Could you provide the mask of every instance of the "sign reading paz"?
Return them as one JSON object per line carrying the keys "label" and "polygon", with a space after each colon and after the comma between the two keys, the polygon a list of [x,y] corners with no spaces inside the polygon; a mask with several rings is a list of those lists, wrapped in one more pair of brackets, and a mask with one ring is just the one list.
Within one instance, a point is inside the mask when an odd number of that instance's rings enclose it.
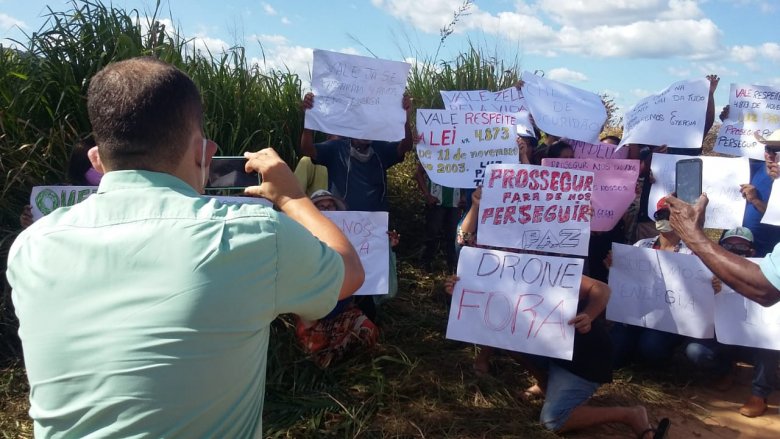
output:
{"label": "sign reading paz", "polygon": [[[736,158],[705,156],[701,156],[703,164],[702,189],[707,195],[709,199],[706,211],[704,228],[730,229],[741,225],[745,208],[745,200],[740,193],[740,184],[749,183],[750,179],[749,163],[747,158]],[[691,158],[687,156],[668,154],[653,154],[651,167],[655,182],[651,188],[648,205],[648,217],[653,218],[657,201],[674,191],[675,183],[675,165],[677,161]]]}
{"label": "sign reading paz", "polygon": [[81,202],[93,194],[97,192],[98,186],[35,186],[32,190],[30,198],[30,204],[34,222],[60,207],[71,206]]}
{"label": "sign reading paz", "polygon": [[365,271],[365,281],[355,295],[381,295],[388,294],[389,262],[388,212],[338,211],[323,211],[322,213],[337,225],[347,237],[357,252]]}
{"label": "sign reading paz", "polygon": [[776,87],[738,84],[731,84],[729,104],[729,115],[720,128],[714,146],[715,152],[736,156],[743,156],[764,161],[764,146],[758,142],[753,135],[757,132],[765,138],[780,127],[780,89]]}
{"label": "sign reading paz", "polygon": [[607,117],[607,112],[599,95],[565,84],[552,80],[546,79],[526,71],[521,75],[524,82],[522,89],[523,93],[537,126],[544,132],[558,136],[597,144],[599,135]]}
{"label": "sign reading paz", "polygon": [[476,111],[461,111],[418,109],[416,123],[418,135],[416,140],[418,158],[432,181],[443,186],[459,188],[473,188],[480,184],[485,174],[485,168],[491,163],[517,163],[519,159],[515,129],[516,118],[512,115],[500,113]]}
{"label": "sign reading paz", "polygon": [[639,160],[617,159],[610,160],[598,159],[565,159],[543,158],[542,165],[558,168],[590,171],[594,173],[592,200],[592,209],[593,213],[591,231],[610,231],[622,217],[636,197],[636,183],[639,173]]}
{"label": "sign reading paz", "polygon": [[612,291],[605,316],[610,320],[664,331],[701,339],[712,338],[714,334],[714,296],[711,284],[712,274],[696,256],[613,243],[612,252],[612,264],[609,274],[609,285]]}
{"label": "sign reading paz", "polygon": [[405,137],[404,126],[406,115],[402,107],[402,100],[410,65],[405,63],[338,53],[315,49],[312,70],[312,90],[315,96],[313,108],[305,112],[305,127],[331,134],[360,139],[390,141],[397,141]]}
{"label": "sign reading paz", "polygon": [[594,182],[594,173],[586,171],[567,170],[531,165],[502,165],[488,165],[480,206],[477,240],[480,245],[579,255],[587,255],[591,220],[591,199]]}
{"label": "sign reading paz", "polygon": [[460,254],[457,273],[460,278],[454,289],[446,336],[450,339],[481,344],[516,351],[570,360],[573,354],[574,327],[567,323],[576,315],[583,262],[579,259],[514,253],[468,247],[464,247]]}
{"label": "sign reading paz", "polygon": [[670,147],[687,148],[700,148],[702,143],[708,98],[709,82],[705,79],[682,81],[673,84],[658,94],[649,96],[641,100],[624,114],[625,126],[620,146],[635,143],[653,145],[666,145]]}

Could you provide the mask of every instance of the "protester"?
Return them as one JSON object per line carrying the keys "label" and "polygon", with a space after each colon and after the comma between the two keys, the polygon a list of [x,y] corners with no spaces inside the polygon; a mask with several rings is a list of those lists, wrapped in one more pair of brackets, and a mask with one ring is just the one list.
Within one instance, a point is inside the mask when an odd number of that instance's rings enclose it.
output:
{"label": "protester", "polygon": [[[714,339],[701,340],[694,339],[686,345],[685,352],[689,360],[697,366],[708,370],[717,377],[715,387],[721,390],[727,390],[734,381],[735,368],[734,363],[738,357],[748,357],[754,365],[751,395],[739,410],[740,414],[747,417],[754,417],[761,416],[767,410],[767,399],[776,385],[776,374],[780,352],[772,350],[723,345]],[[739,227],[724,231],[719,241],[720,246],[732,253],[744,257],[753,257],[755,253],[753,233],[747,228],[743,227]],[[712,280],[714,290],[716,294],[722,290],[722,282],[716,276]]]}
{"label": "protester", "polygon": [[764,164],[759,161],[760,166],[752,167],[751,179],[749,184],[740,184],[740,191],[746,202],[742,225],[753,231],[755,251],[757,257],[763,257],[770,252],[780,240],[780,227],[762,222],[772,190],[774,179],[770,174],[770,169],[777,166],[776,150],[767,144],[764,154]]}
{"label": "protester", "polygon": [[[615,322],[609,332],[613,342],[613,366],[617,369],[628,364],[633,359],[637,361],[658,365],[670,359],[676,346],[683,342],[683,337],[673,333]],[[665,198],[661,198],[656,205],[656,211],[654,215],[656,228],[660,234],[657,238],[648,238],[637,241],[634,246],[638,247],[684,254],[692,254],[690,250],[670,226],[669,221],[670,210],[666,203]],[[611,267],[612,256],[610,252],[604,264]]]}
{"label": "protester", "polygon": [[[586,276],[581,277],[577,315],[566,323],[575,327],[574,350],[572,361],[523,354],[523,356],[538,384],[529,388],[529,392],[545,398],[539,420],[546,429],[559,433],[568,432],[605,424],[620,423],[629,426],[640,439],[665,437],[671,424],[668,418],[661,419],[656,429],[650,426],[646,410],[643,406],[624,407],[620,406],[592,406],[585,404],[601,385],[612,381],[609,335],[600,316],[605,310],[610,294],[609,286]],[[458,277],[453,276],[445,282],[445,291],[451,295]]]}
{"label": "protester", "polygon": [[263,184],[245,189],[248,194],[267,198],[285,214],[257,204],[229,205],[201,196],[216,144],[204,138],[201,96],[191,78],[173,66],[153,58],[136,58],[107,65],[90,80],[87,99],[88,111],[98,149],[92,164],[104,174],[97,193],[78,205],[55,210],[20,234],[9,253],[7,277],[11,285],[30,386],[31,413],[36,437],[261,437],[269,325],[278,314],[291,312],[313,321],[330,311],[338,299],[350,296],[363,283],[364,273],[357,254],[343,233],[320,213],[300,189],[291,171],[271,148],[247,154],[246,172],[260,172]]}
{"label": "protester", "polygon": [[[304,350],[318,367],[326,368],[343,357],[351,351],[362,347],[367,348],[373,347],[378,339],[379,331],[375,324],[354,304],[353,296],[339,300],[334,309],[324,317],[315,321],[309,321],[296,315],[296,337]],[[325,190],[320,190],[311,195],[311,200],[320,211],[346,211],[345,203]]]}
{"label": "protester", "polygon": [[574,150],[572,146],[567,142],[563,140],[558,140],[548,147],[548,158],[554,158],[567,159],[574,158]]}
{"label": "protester", "polygon": [[[729,252],[708,239],[703,230],[706,207],[708,203],[707,194],[702,194],[693,206],[672,196],[666,197],[671,211],[670,223],[672,227],[686,244],[718,278],[731,287],[738,293],[764,306],[770,306],[780,301],[780,250],[776,247],[765,256],[759,266]],[[780,130],[776,130],[766,138],[757,135],[757,140],[764,145],[769,154],[780,152]],[[778,177],[778,164],[767,162],[767,172],[773,179]]]}
{"label": "protester", "polygon": [[455,272],[457,261],[457,256],[454,242],[461,209],[465,204],[465,196],[461,189],[442,186],[431,181],[428,177],[422,165],[418,163],[415,177],[418,187],[424,198],[425,204],[425,245],[422,257],[422,264],[426,271],[431,272],[433,268],[433,262],[440,248],[444,251],[447,272],[451,274]]}

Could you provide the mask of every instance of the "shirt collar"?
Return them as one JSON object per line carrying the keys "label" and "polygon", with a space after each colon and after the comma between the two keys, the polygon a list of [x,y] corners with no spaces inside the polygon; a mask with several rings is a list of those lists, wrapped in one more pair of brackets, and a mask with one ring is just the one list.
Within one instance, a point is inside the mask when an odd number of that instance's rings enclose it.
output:
{"label": "shirt collar", "polygon": [[200,196],[198,192],[188,184],[179,178],[167,173],[139,170],[122,170],[120,171],[112,171],[104,174],[98,187],[98,194],[102,193],[125,189],[139,189],[157,187],[168,187],[185,195]]}

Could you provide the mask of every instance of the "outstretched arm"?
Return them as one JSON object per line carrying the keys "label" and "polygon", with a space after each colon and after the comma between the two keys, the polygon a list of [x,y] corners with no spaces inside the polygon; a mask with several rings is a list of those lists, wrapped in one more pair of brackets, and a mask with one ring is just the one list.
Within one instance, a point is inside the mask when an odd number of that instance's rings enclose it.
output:
{"label": "outstretched arm", "polygon": [[[310,157],[314,161],[316,161],[316,149],[314,145],[314,131],[306,128],[304,128],[301,135],[300,148],[300,152],[302,155]],[[313,93],[309,92],[305,96],[301,106],[304,112],[314,107],[313,104],[314,97]]]}
{"label": "outstretched arm", "polygon": [[407,114],[405,125],[405,138],[398,144],[397,151],[400,161],[403,161],[406,153],[412,149],[414,142],[413,134],[411,128],[411,123],[410,121],[414,116],[413,100],[408,94],[404,94],[402,102],[402,105]]}
{"label": "outstretched arm", "polygon": [[714,93],[717,88],[720,78],[716,74],[706,75],[709,82],[709,90],[708,101],[704,125],[704,130],[703,135],[705,138],[714,122],[715,112]]}
{"label": "outstretched arm", "polygon": [[742,257],[729,252],[709,239],[703,232],[704,214],[708,200],[706,194],[702,194],[694,207],[672,196],[666,197],[671,213],[670,222],[673,228],[685,243],[718,278],[731,287],[738,293],[764,306],[770,306],[780,300],[780,292],[766,277],[759,266]]}
{"label": "outstretched arm", "polygon": [[568,323],[574,326],[577,331],[584,334],[590,331],[592,322],[605,310],[611,293],[609,286],[602,282],[584,275],[581,279],[579,295],[580,300],[586,300],[587,304],[581,313],[579,313]]}

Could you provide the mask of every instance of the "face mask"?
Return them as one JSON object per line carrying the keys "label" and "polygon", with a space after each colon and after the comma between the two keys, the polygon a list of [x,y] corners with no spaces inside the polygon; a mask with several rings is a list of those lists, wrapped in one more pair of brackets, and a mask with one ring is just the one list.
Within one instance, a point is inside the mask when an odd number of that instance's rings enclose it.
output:
{"label": "face mask", "polygon": [[98,186],[102,178],[102,174],[101,174],[93,168],[89,168],[84,175],[85,180],[90,184],[88,185],[97,186]]}
{"label": "face mask", "polygon": [[669,220],[657,220],[655,223],[656,230],[662,233],[665,233],[673,231]]}
{"label": "face mask", "polygon": [[207,180],[207,168],[205,165],[206,149],[208,141],[204,136],[202,144],[202,152],[200,165],[201,171],[201,181],[205,191],[206,184]]}
{"label": "face mask", "polygon": [[350,156],[363,163],[368,162],[371,158],[373,156],[374,152],[373,148],[369,145],[363,152],[360,151],[350,144]]}

